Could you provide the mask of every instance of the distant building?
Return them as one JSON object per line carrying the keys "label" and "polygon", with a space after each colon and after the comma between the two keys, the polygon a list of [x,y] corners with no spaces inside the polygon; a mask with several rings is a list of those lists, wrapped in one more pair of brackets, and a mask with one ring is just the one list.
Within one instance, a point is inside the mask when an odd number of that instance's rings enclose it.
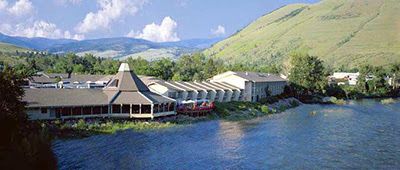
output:
{"label": "distant building", "polygon": [[211,82],[215,82],[226,83],[239,88],[239,89],[243,89],[242,100],[247,101],[257,102],[261,99],[266,97],[279,95],[283,93],[284,87],[288,84],[286,79],[274,74],[265,73],[249,72],[235,72],[230,71],[214,76],[211,80]]}
{"label": "distant building", "polygon": [[329,84],[346,85],[353,85],[351,86],[357,85],[358,78],[360,74],[359,72],[355,73],[340,72],[336,72],[331,76],[329,78]]}
{"label": "distant building", "polygon": [[116,75],[111,77],[111,79],[104,89],[68,89],[64,88],[60,89],[52,88],[29,88],[25,89],[25,95],[23,99],[27,104],[27,113],[30,119],[57,119],[103,117],[132,118],[153,118],[163,116],[176,114],[176,100],[151,92],[147,86],[130,70],[128,64],[124,63],[120,66],[119,71]]}
{"label": "distant building", "polygon": [[68,74],[52,74],[42,73],[40,72],[35,75],[27,79],[29,87],[40,88],[103,88],[110,81],[113,76],[111,75],[90,75]]}

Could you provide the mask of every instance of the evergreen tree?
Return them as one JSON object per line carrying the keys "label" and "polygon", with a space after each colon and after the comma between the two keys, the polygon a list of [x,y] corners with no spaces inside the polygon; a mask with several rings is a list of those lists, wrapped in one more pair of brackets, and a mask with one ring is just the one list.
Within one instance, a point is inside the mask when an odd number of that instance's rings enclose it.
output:
{"label": "evergreen tree", "polygon": [[0,169],[56,169],[56,159],[51,150],[51,144],[49,138],[42,132],[42,128],[37,124],[28,121],[25,111],[25,105],[21,100],[24,92],[21,86],[23,82],[20,75],[16,75],[14,71],[6,67],[0,74],[0,133],[2,137],[0,139]]}

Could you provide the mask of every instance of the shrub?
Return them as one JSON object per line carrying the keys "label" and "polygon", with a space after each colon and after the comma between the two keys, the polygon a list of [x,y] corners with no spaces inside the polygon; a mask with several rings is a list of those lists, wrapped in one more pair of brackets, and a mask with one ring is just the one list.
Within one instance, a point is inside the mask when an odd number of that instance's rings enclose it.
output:
{"label": "shrub", "polygon": [[332,100],[333,103],[338,105],[342,105],[346,104],[346,101],[342,99],[335,99],[337,100]]}
{"label": "shrub", "polygon": [[343,90],[340,86],[336,85],[330,85],[332,86],[328,86],[326,89],[326,95],[331,96],[333,96],[340,99],[346,98],[346,94],[345,90]]}
{"label": "shrub", "polygon": [[78,120],[76,127],[79,129],[86,129],[87,127],[86,128],[86,123],[84,119],[79,119],[81,120]]}
{"label": "shrub", "polygon": [[266,113],[264,114],[269,114],[270,112],[270,110],[268,106],[264,105],[262,105],[261,108],[261,112]]}
{"label": "shrub", "polygon": [[300,103],[296,100],[293,100],[289,101],[290,106],[292,107],[296,107],[300,105]]}
{"label": "shrub", "polygon": [[270,96],[272,97],[262,98],[260,101],[260,103],[265,104],[272,104],[279,101],[280,100],[276,97],[274,96]]}
{"label": "shrub", "polygon": [[283,105],[280,105],[279,107],[279,111],[283,112],[283,111],[287,110],[287,106]]}

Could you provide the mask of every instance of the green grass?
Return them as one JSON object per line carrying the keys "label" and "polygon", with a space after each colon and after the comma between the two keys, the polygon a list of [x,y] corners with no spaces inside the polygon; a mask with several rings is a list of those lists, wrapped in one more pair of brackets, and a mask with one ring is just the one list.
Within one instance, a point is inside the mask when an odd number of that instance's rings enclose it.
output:
{"label": "green grass", "polygon": [[259,64],[266,64],[273,63],[277,64],[286,63],[288,58],[289,53],[295,50],[304,50],[313,55],[318,56],[328,64],[337,67],[343,65],[349,67],[354,67],[365,64],[380,65],[384,66],[390,63],[396,62],[400,62],[400,37],[398,33],[400,22],[397,17],[400,16],[400,3],[395,0],[324,0],[315,4],[299,4],[289,5],[281,8],[261,17],[234,35],[214,45],[210,48],[204,51],[205,55],[222,59],[234,63]]}
{"label": "green grass", "polygon": [[0,41],[0,52],[13,53],[17,52],[15,51],[22,52],[26,52],[30,50],[25,48],[24,48],[9,44],[5,43],[1,43]]}
{"label": "green grass", "polygon": [[287,104],[279,104],[275,106],[275,108],[263,104],[251,102],[234,102],[216,103],[216,110],[205,117],[191,117],[183,115],[178,115],[174,118],[167,118],[160,121],[147,121],[147,122],[128,120],[120,120],[116,119],[112,120],[90,120],[86,121],[82,119],[78,120],[61,122],[63,121],[58,120],[50,122],[42,122],[42,127],[46,128],[54,138],[58,138],[65,139],[86,137],[98,134],[112,134],[117,132],[126,130],[143,131],[171,128],[203,121],[215,120],[236,121],[247,120],[268,115],[282,112],[290,108],[296,107],[300,104],[296,101],[291,101]]}
{"label": "green grass", "polygon": [[282,112],[290,108],[296,107],[299,106],[299,102],[291,102],[290,101],[288,105],[278,105],[277,108],[270,107],[270,106],[259,103],[251,102],[229,102],[225,103],[216,103],[216,111],[222,120],[235,121],[247,120],[265,116],[268,115]]}
{"label": "green grass", "polygon": [[63,122],[58,120],[56,121],[43,123],[42,126],[48,128],[54,138],[79,138],[86,137],[97,134],[111,134],[115,133],[119,131],[129,130],[129,129],[137,131],[145,131],[161,129],[169,128],[177,126],[177,123],[167,122],[158,122],[154,121],[148,122],[144,122],[124,120],[113,120],[99,121],[101,120],[93,121],[86,121],[82,119],[76,121]]}
{"label": "green grass", "polygon": [[396,103],[396,100],[392,98],[387,98],[389,99],[385,99],[381,100],[381,103],[385,105]]}
{"label": "green grass", "polygon": [[337,105],[345,105],[347,102],[345,100],[341,99],[335,99],[337,100],[333,100],[332,102]]}

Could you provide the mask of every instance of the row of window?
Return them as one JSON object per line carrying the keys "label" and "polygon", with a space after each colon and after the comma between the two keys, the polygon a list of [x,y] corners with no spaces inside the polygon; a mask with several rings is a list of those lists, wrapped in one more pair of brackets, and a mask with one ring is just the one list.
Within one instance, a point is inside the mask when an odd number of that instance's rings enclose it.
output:
{"label": "row of window", "polygon": [[[54,112],[58,115],[65,116],[70,116],[91,115],[95,115],[108,114],[109,112],[113,114],[127,114],[131,113],[131,105],[124,105],[114,104],[116,105],[112,105],[110,112],[108,106],[104,106],[82,107],[70,107],[56,108]],[[151,112],[151,105],[132,105],[132,114],[139,114],[141,113],[146,114],[150,114]],[[174,103],[171,103],[167,104],[159,104],[161,105],[155,104],[154,107],[154,113],[170,111],[174,111],[175,107]],[[41,108],[41,113],[44,114],[48,113],[48,109],[46,108]]]}
{"label": "row of window", "polygon": [[93,107],[71,107],[57,108],[55,109],[55,113],[58,115],[65,116],[69,116],[88,115],[95,115],[104,114],[108,114],[108,106],[95,106]]}

